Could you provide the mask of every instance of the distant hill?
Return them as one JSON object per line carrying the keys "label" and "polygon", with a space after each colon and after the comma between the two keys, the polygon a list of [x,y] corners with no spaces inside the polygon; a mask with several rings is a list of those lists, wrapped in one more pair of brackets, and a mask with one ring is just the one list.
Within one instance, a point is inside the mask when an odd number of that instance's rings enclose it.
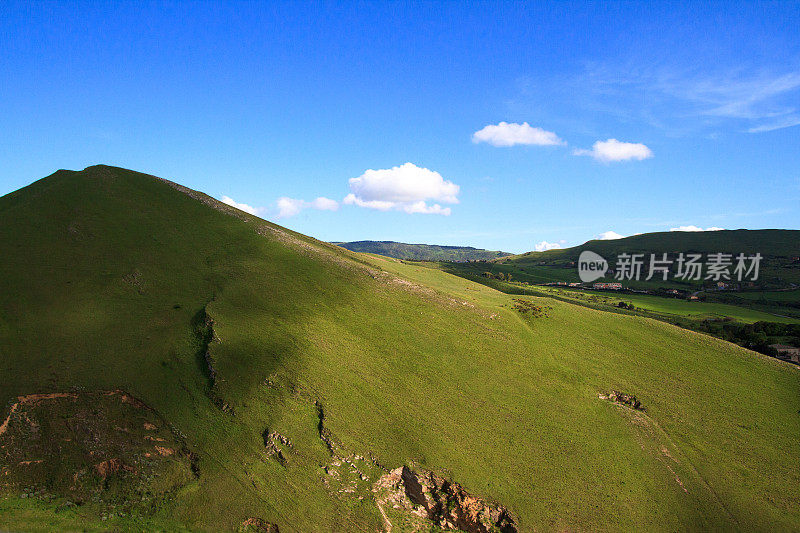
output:
{"label": "distant hill", "polygon": [[460,262],[480,260],[489,260],[512,255],[505,252],[488,250],[469,247],[420,244],[411,244],[388,241],[356,241],[352,242],[342,242],[332,243],[352,251],[370,253],[406,260],[435,261],[447,261]]}
{"label": "distant hill", "polygon": [[505,260],[520,263],[545,260],[549,261],[561,259],[575,261],[583,250],[590,250],[600,254],[610,260],[619,253],[672,253],[683,252],[714,253],[718,252],[729,253],[760,253],[764,256],[790,258],[800,256],[800,230],[767,229],[761,230],[752,230],[740,229],[699,232],[661,232],[647,233],[614,240],[591,240],[581,245],[569,248],[549,250],[542,252],[527,252],[523,254],[510,256]]}
{"label": "distant hill", "polygon": [[[763,256],[758,283],[761,288],[785,288],[800,284],[800,230],[782,230],[776,229],[754,230],[739,229],[708,232],[660,232],[644,234],[613,240],[591,240],[581,245],[569,248],[519,254],[502,257],[488,263],[446,266],[452,273],[471,276],[480,275],[485,271],[511,273],[514,280],[535,283],[558,281],[579,281],[575,264],[581,252],[588,250],[598,253],[605,258],[613,270],[618,255],[624,252],[629,254],[642,253],[649,262],[650,255],[668,253],[673,260],[677,253],[699,253],[704,255],[712,253],[751,254],[759,253]],[[701,282],[685,282],[672,279],[665,283],[659,280],[632,282],[628,285],[646,287],[654,285],[671,286],[700,286]]]}

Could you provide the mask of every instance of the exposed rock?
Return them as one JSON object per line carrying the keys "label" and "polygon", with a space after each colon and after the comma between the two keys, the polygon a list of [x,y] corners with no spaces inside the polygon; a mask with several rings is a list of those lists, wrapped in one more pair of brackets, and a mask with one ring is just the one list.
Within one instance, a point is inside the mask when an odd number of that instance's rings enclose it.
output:
{"label": "exposed rock", "polygon": [[459,530],[471,533],[487,533],[491,532],[514,533],[518,531],[516,522],[505,507],[487,502],[470,494],[459,485],[424,469],[413,470],[406,465],[393,470],[379,479],[373,488],[380,511],[386,518],[386,510],[403,510],[421,528],[425,527],[418,521],[425,520],[445,530]]}
{"label": "exposed rock", "polygon": [[636,397],[635,395],[631,395],[614,390],[609,395],[601,394],[599,395],[600,399],[608,400],[621,405],[625,405],[636,410],[645,410],[640,401]]}
{"label": "exposed rock", "polygon": [[325,425],[325,411],[321,402],[315,401],[315,407],[318,419],[317,428],[319,438],[328,450],[330,454],[330,462],[320,465],[322,472],[326,475],[322,478],[324,486],[333,494],[361,500],[372,490],[373,482],[388,471],[370,454],[362,455],[348,451],[341,443],[336,440],[331,432]]}
{"label": "exposed rock", "polygon": [[121,470],[129,472],[135,472],[136,469],[117,458],[113,458],[97,464],[94,467],[98,475],[105,480],[110,475],[118,472]]}
{"label": "exposed rock", "polygon": [[541,306],[537,305],[531,301],[518,298],[515,298],[512,307],[514,309],[522,314],[529,314],[535,317],[547,317],[549,312],[553,308],[550,306]]}
{"label": "exposed rock", "polygon": [[277,525],[256,517],[251,517],[242,522],[239,528],[239,532],[243,533],[247,532],[268,533],[279,533],[279,529]]}
{"label": "exposed rock", "polygon": [[284,450],[292,449],[292,443],[287,437],[277,432],[266,429],[262,435],[266,449],[267,457],[273,457],[284,467],[288,461]]}

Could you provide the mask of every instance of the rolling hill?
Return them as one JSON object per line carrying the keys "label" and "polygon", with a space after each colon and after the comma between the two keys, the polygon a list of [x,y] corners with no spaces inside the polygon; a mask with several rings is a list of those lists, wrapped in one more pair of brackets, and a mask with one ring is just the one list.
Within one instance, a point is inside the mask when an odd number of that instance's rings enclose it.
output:
{"label": "rolling hill", "polygon": [[0,199],[0,367],[0,530],[33,530],[383,531],[692,530],[795,530],[800,528],[800,373],[796,368],[720,340],[641,317],[617,315],[548,298],[513,296],[431,268],[351,252],[274,225],[169,181],[115,167],[94,166],[78,172],[62,170]]}
{"label": "rolling hill", "polygon": [[[599,254],[607,260],[610,268],[614,270],[617,257],[620,253],[643,254],[647,262],[651,253],[659,257],[666,252],[673,261],[679,252],[701,254],[704,261],[708,254],[723,253],[752,255],[759,252],[763,258],[760,264],[759,276],[754,289],[785,289],[800,286],[800,230],[746,230],[742,229],[701,232],[662,232],[643,234],[615,240],[591,240],[579,246],[507,256],[484,263],[475,264],[441,265],[444,269],[457,275],[476,276],[486,271],[497,273],[512,274],[513,279],[530,283],[565,282],[580,282],[575,264],[583,251],[588,250]],[[714,283],[701,281],[684,281],[671,276],[666,282],[658,278],[648,281],[642,276],[641,280],[625,281],[626,286],[643,289],[651,289],[657,287],[670,287],[688,290],[698,290]],[[606,276],[605,281],[611,281],[613,276]],[[673,264],[672,269],[673,274],[677,266]]]}
{"label": "rolling hill", "polygon": [[391,241],[356,241],[352,242],[339,242],[331,243],[355,252],[371,253],[404,260],[433,261],[448,261],[459,262],[494,259],[511,255],[505,252],[485,250],[471,247],[400,243]]}

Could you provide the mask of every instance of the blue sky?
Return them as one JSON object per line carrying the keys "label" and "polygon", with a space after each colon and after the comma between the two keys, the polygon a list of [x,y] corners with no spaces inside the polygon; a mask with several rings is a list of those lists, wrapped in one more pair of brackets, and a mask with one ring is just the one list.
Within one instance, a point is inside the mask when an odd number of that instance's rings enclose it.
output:
{"label": "blue sky", "polygon": [[79,169],[102,162],[155,174],[253,208],[263,217],[323,240],[390,240],[475,246],[517,252],[554,245],[571,246],[611,231],[622,236],[684,226],[734,228],[800,228],[800,2],[767,3],[479,3],[285,3],[1,3],[0,12],[0,195],[62,168]]}

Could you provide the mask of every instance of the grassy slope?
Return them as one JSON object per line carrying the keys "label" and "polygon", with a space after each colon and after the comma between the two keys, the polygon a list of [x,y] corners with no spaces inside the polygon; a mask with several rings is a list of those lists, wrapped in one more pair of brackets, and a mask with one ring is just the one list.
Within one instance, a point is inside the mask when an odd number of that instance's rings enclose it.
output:
{"label": "grassy slope", "polygon": [[[797,528],[799,524],[800,376],[796,369],[723,342],[651,320],[604,313],[545,298],[550,317],[533,319],[511,310],[512,297],[447,274],[382,258],[361,256],[287,232],[243,214],[237,218],[215,210],[150,177],[104,166],[79,173],[60,173],[0,199],[0,242],[11,259],[0,263],[0,376],[0,403],[25,393],[62,390],[78,385],[93,389],[127,388],[178,426],[200,458],[201,477],[151,518],[211,530],[234,527],[249,515],[276,521],[283,531],[376,530],[383,522],[368,494],[360,501],[324,489],[320,466],[330,460],[317,435],[316,400],[324,406],[326,426],[349,451],[373,455],[390,468],[412,459],[452,476],[469,490],[509,506],[524,529],[671,530],[713,526]],[[220,340],[211,345],[220,378],[218,393],[235,408],[235,416],[220,412],[205,394],[207,382],[196,357],[198,346],[189,323],[206,304]],[[287,468],[263,459],[263,429],[279,430],[295,443]],[[637,394],[648,409],[644,418],[596,398],[598,393],[614,388]],[[0,509],[5,523],[30,527],[32,515],[54,520],[48,509],[12,511],[20,506],[12,499]]]}

